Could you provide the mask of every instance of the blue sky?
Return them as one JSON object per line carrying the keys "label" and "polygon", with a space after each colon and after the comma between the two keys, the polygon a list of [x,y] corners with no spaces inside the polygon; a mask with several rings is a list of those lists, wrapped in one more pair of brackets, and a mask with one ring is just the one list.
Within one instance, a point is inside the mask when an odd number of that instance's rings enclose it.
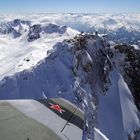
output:
{"label": "blue sky", "polygon": [[58,13],[73,12],[92,13],[112,13],[110,12],[117,13],[140,13],[140,0],[0,0],[0,13],[33,13],[31,12],[38,13],[45,13],[50,12],[48,13],[53,13],[60,12]]}

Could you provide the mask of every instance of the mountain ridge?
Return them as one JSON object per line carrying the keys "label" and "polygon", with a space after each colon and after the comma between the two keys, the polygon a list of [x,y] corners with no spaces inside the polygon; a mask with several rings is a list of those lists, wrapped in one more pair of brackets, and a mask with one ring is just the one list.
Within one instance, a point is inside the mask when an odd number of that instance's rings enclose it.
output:
{"label": "mountain ridge", "polygon": [[[0,99],[36,99],[58,97],[56,98],[62,97],[72,102],[82,109],[85,113],[85,125],[83,139],[94,139],[94,128],[98,128],[102,132],[110,139],[117,140],[119,135],[120,140],[128,139],[132,139],[136,136],[135,132],[139,132],[140,126],[138,116],[138,110],[134,104],[132,95],[120,72],[116,67],[117,66],[114,62],[114,53],[111,48],[106,38],[97,35],[82,33],[73,38],[62,41],[53,46],[53,51],[50,51],[48,56],[42,60],[36,65],[30,68],[17,73],[13,75],[3,79],[0,83]],[[127,118],[127,112],[124,110],[128,110],[130,118]],[[113,119],[112,123],[110,123],[110,119]],[[111,126],[108,128],[106,123]],[[115,113],[119,113],[118,114],[117,118]],[[126,100],[126,104],[122,103]],[[25,62],[28,64],[28,61]]]}

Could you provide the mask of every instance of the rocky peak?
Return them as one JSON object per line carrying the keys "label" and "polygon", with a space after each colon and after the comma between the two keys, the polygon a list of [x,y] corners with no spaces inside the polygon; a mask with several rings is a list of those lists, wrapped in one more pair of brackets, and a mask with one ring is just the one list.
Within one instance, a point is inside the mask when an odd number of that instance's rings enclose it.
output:
{"label": "rocky peak", "polygon": [[20,37],[23,33],[24,32],[26,32],[26,28],[25,30],[24,26],[29,26],[30,25],[30,21],[23,20],[17,19],[14,20],[9,22],[5,22],[0,24],[0,33],[3,34],[8,34],[12,35],[13,39],[14,38]]}
{"label": "rocky peak", "polygon": [[28,40],[30,42],[35,40],[39,38],[40,38],[40,34],[42,30],[41,25],[40,24],[36,24],[36,25],[31,26],[29,30],[28,37],[27,41]]}
{"label": "rocky peak", "polygon": [[53,33],[58,33],[62,34],[66,32],[67,27],[65,26],[59,26],[55,24],[49,23],[49,24],[43,27],[42,28],[45,34],[46,33],[50,34]]}

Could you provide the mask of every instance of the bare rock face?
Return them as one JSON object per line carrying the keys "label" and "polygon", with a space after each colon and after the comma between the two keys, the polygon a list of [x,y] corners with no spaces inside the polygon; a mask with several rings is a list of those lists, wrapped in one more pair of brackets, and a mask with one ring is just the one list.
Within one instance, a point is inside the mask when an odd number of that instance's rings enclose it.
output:
{"label": "bare rock face", "polygon": [[44,32],[45,33],[50,33],[48,34],[54,33],[58,33],[62,34],[65,33],[65,32],[67,28],[66,26],[62,26],[62,27],[55,24],[49,23],[48,25],[43,27],[42,29]]}
{"label": "bare rock face", "polygon": [[40,24],[36,24],[36,25],[31,26],[29,30],[28,37],[28,41],[30,42],[40,38],[40,34],[42,30],[41,27],[41,25]]}

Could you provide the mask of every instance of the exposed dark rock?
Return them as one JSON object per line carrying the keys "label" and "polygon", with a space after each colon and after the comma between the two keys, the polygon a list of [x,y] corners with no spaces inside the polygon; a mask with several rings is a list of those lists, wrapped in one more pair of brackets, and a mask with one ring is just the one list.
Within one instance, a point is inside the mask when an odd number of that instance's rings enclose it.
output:
{"label": "exposed dark rock", "polygon": [[31,26],[29,30],[28,39],[26,39],[30,42],[40,38],[40,34],[42,30],[41,27],[41,25],[40,24],[36,24],[36,25]]}
{"label": "exposed dark rock", "polygon": [[50,33],[48,34],[54,33],[58,33],[62,34],[66,32],[67,27],[65,26],[63,26],[61,27],[55,24],[50,24],[52,23],[48,24],[48,25],[43,27],[42,30],[46,33]]}

